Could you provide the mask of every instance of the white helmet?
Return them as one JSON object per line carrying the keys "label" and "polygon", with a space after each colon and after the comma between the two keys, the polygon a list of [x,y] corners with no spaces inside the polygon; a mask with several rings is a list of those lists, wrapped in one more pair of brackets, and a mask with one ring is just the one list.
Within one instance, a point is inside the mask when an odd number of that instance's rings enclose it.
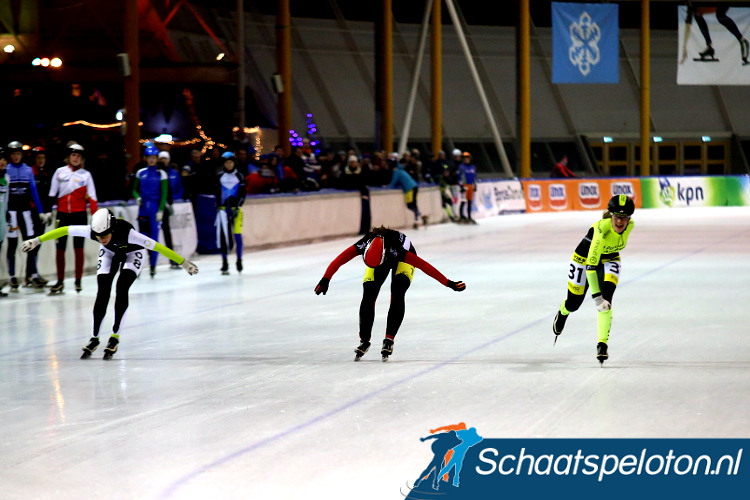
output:
{"label": "white helmet", "polygon": [[462,151],[461,150],[456,148],[452,152],[452,156],[460,156],[462,155]]}
{"label": "white helmet", "polygon": [[91,219],[91,229],[94,235],[98,237],[103,237],[113,232],[115,226],[116,220],[115,216],[107,208],[103,208],[95,212]]}
{"label": "white helmet", "polygon": [[68,148],[68,154],[78,153],[83,157],[84,149],[82,145],[76,143],[71,145]]}

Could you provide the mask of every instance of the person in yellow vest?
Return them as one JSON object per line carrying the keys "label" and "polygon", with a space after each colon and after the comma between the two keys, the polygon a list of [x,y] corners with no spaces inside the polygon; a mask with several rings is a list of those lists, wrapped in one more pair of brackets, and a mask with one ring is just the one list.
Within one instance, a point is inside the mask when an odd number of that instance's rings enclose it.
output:
{"label": "person in yellow vest", "polygon": [[612,310],[611,305],[621,270],[621,262],[619,252],[625,248],[635,222],[631,220],[635,208],[633,200],[625,195],[618,195],[611,198],[601,220],[592,225],[586,235],[576,248],[569,267],[567,297],[560,306],[553,323],[553,331],[556,343],[558,337],[562,332],[569,314],[579,309],[587,289],[591,288],[593,298],[598,312],[597,319],[598,334],[597,357],[601,365],[608,357],[608,342],[612,319]]}

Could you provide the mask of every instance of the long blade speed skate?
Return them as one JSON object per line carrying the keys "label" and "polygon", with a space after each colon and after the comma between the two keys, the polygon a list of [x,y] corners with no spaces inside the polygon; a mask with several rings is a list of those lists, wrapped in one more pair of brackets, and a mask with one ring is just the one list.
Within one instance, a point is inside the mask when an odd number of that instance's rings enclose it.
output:
{"label": "long blade speed skate", "polygon": [[386,338],[383,342],[383,346],[381,352],[382,357],[382,361],[384,362],[388,361],[389,357],[393,352],[393,347],[394,343],[393,340]]}
{"label": "long blade speed skate", "polygon": [[362,341],[359,346],[355,349],[355,357],[354,362],[359,361],[364,354],[368,351],[371,345],[372,344],[368,341]]}

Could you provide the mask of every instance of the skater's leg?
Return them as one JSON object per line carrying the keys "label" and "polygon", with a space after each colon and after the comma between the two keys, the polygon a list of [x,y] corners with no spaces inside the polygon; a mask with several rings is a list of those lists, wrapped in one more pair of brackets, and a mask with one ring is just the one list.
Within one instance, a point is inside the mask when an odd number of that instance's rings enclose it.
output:
{"label": "skater's leg", "polygon": [[731,18],[727,16],[727,11],[729,7],[725,6],[723,7],[718,7],[716,13],[716,17],[718,22],[724,26],[738,41],[742,41],[744,37],[738,28],[736,24]]}
{"label": "skater's leg", "polygon": [[18,242],[18,231],[15,231],[16,235],[14,236],[8,235],[7,261],[8,263],[8,271],[10,278],[15,278],[16,272],[16,254]]}
{"label": "skater's leg", "polygon": [[380,289],[388,274],[389,270],[384,266],[380,266],[374,269],[369,267],[366,269],[363,281],[363,295],[359,311],[359,336],[361,341],[370,341],[375,314],[375,305]]}
{"label": "skater's leg", "polygon": [[[160,223],[156,219],[156,214],[152,214],[150,218],[150,232],[148,235],[150,238],[157,242],[159,241],[159,237]],[[150,264],[152,271],[152,273],[155,268],[158,260],[159,253],[155,251],[149,251],[150,260]]]}
{"label": "skater's leg", "polygon": [[585,271],[585,258],[581,256],[578,252],[574,252],[569,265],[568,272],[568,289],[566,299],[562,302],[553,322],[553,332],[556,336],[561,334],[565,325],[566,320],[569,314],[578,310],[584,299],[588,286]]}
{"label": "skater's leg", "polygon": [[135,281],[138,275],[133,271],[129,269],[123,269],[121,272],[116,285],[115,314],[115,318],[113,328],[113,334],[119,334],[121,323],[129,304],[129,289]]}
{"label": "skater's leg", "polygon": [[702,15],[696,15],[695,18],[696,23],[699,27],[700,31],[703,36],[706,43],[708,47],[712,47],[712,41],[709,29],[705,20]]}
{"label": "skater's leg", "polygon": [[[65,254],[67,243],[68,236],[62,236],[57,240],[56,247],[56,265],[58,284],[64,282],[66,261]],[[58,227],[62,227],[59,225],[60,221],[58,218]]]}
{"label": "skater's leg", "polygon": [[99,274],[97,276],[98,288],[93,313],[93,336],[97,337],[99,333],[101,324],[105,316],[110,296],[112,286],[117,268],[115,267],[111,272]]}
{"label": "skater's leg", "polygon": [[405,312],[405,295],[410,285],[414,275],[414,267],[404,263],[400,263],[392,279],[391,288],[391,301],[388,313],[385,337],[393,340],[397,333],[402,323]]}

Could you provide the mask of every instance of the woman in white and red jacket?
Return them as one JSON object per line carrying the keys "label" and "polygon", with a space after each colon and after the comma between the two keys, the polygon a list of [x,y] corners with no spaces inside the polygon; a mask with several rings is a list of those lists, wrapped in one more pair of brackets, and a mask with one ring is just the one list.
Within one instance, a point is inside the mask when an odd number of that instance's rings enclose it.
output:
{"label": "woman in white and red jacket", "polygon": [[[87,202],[93,214],[98,209],[96,192],[92,176],[83,166],[83,156],[84,148],[78,144],[72,144],[68,151],[67,166],[57,169],[52,178],[49,196],[57,199],[57,216],[56,227],[88,224],[87,209]],[[65,267],[65,255],[67,240],[67,236],[63,236],[57,240],[56,262],[58,281],[51,289],[51,293],[61,293],[64,287]],[[81,292],[81,280],[83,272],[84,257],[83,246],[85,238],[73,237],[73,244],[75,256],[75,288],[77,292]]]}

